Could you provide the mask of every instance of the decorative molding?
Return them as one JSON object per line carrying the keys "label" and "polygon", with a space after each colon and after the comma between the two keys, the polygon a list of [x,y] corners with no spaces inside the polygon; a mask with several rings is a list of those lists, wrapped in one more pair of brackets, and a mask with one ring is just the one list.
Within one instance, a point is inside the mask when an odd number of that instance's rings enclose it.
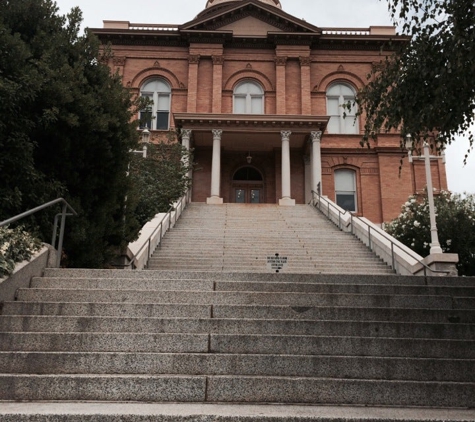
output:
{"label": "decorative molding", "polygon": [[338,67],[338,71],[341,72],[345,71],[345,69],[343,65],[341,65]]}
{"label": "decorative molding", "polygon": [[248,63],[246,66],[246,69],[253,69],[252,65],[250,64],[252,63]]}
{"label": "decorative molding", "polygon": [[285,66],[287,62],[288,58],[287,56],[276,56],[275,58],[275,62],[277,66]]}
{"label": "decorative molding", "polygon": [[182,139],[187,139],[189,140],[191,136],[192,130],[190,129],[182,129],[181,132]]}
{"label": "decorative molding", "polygon": [[209,22],[199,25],[200,29],[215,30],[220,28],[231,24],[235,22],[250,16],[260,20],[285,32],[292,32],[295,28],[273,18],[273,15],[260,13],[256,10],[247,8],[238,12],[236,12],[223,19],[219,20],[218,19],[214,20],[212,24]]}
{"label": "decorative molding", "polygon": [[372,67],[373,71],[382,71],[386,67],[385,63],[380,61],[381,62],[374,62],[372,63]]}
{"label": "decorative molding", "polygon": [[312,57],[306,57],[300,56],[299,58],[300,62],[300,66],[310,66],[312,61],[311,58]]}
{"label": "decorative molding", "polygon": [[156,62],[155,60],[153,67],[156,67],[160,68],[161,66],[158,60]]}
{"label": "decorative molding", "polygon": [[189,60],[189,64],[199,64],[201,55],[190,55],[188,59]]}
{"label": "decorative molding", "polygon": [[214,65],[223,65],[225,60],[223,56],[212,56],[212,60]]}
{"label": "decorative molding", "polygon": [[361,168],[360,171],[361,174],[364,175],[378,175],[379,173],[379,169],[377,168]]}
{"label": "decorative molding", "polygon": [[290,131],[281,131],[282,142],[283,141],[288,141],[290,140],[290,136],[292,132]]}
{"label": "decorative molding", "polygon": [[114,56],[112,60],[113,60],[113,65],[116,66],[125,66],[126,60],[127,58],[124,56]]}
{"label": "decorative molding", "polygon": [[312,143],[316,142],[320,143],[321,142],[321,138],[323,133],[322,131],[312,131],[311,134],[311,141]]}
{"label": "decorative molding", "polygon": [[212,129],[213,139],[214,140],[221,140],[221,138],[223,130],[219,129]]}

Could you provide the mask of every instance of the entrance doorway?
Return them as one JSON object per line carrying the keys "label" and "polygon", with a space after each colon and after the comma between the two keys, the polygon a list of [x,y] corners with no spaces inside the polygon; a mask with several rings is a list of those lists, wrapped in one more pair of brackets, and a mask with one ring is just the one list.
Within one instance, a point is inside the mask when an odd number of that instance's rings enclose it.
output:
{"label": "entrance doorway", "polygon": [[264,199],[264,186],[262,174],[255,168],[250,166],[246,166],[239,169],[233,174],[232,189],[234,193],[234,203],[246,203],[257,204],[265,202]]}

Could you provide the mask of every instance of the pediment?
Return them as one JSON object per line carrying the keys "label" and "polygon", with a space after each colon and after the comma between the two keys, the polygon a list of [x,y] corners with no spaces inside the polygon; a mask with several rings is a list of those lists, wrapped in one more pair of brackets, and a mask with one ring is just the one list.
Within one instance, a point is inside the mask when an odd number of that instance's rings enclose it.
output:
{"label": "pediment", "polygon": [[265,36],[269,32],[302,33],[314,34],[321,32],[318,28],[279,9],[256,0],[247,0],[238,2],[231,2],[215,9],[206,10],[200,14],[193,20],[181,26],[179,30],[206,31],[232,31],[234,36]]}
{"label": "pediment", "polygon": [[239,20],[223,26],[219,28],[219,30],[232,31],[234,36],[267,36],[268,32],[273,31],[278,31],[282,30],[279,28],[252,16],[248,16]]}

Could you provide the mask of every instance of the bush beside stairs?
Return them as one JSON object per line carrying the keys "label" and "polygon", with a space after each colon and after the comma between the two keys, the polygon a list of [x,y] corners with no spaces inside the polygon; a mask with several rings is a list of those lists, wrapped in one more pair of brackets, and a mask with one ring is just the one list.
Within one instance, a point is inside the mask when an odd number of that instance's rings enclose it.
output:
{"label": "bush beside stairs", "polygon": [[[475,421],[475,277],[399,277],[349,235],[339,231],[311,207],[282,208],[270,206],[206,206],[192,203],[155,253],[147,271],[120,270],[46,269],[44,276],[32,279],[30,288],[18,290],[16,302],[4,302],[0,318],[0,421],[5,422],[113,422],[159,421],[166,422],[257,422],[468,421]],[[287,259],[287,264],[278,271],[268,265],[267,258],[276,254]]]}

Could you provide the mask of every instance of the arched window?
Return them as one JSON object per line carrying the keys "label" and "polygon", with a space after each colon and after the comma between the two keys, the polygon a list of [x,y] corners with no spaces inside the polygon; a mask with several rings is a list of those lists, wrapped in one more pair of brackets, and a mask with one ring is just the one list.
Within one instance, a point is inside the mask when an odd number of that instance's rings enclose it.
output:
{"label": "arched window", "polygon": [[[327,91],[327,114],[331,117],[327,127],[329,133],[334,134],[356,134],[359,132],[358,123],[355,119],[356,109],[353,105],[355,98],[355,92],[353,88],[346,84],[339,83],[331,86]],[[343,105],[351,104],[351,110],[343,106]]]}
{"label": "arched window", "polygon": [[340,169],[334,171],[335,185],[335,201],[339,206],[345,210],[352,211],[352,212],[357,211],[356,179],[356,172],[352,170],[346,169]]}
{"label": "arched window", "polygon": [[237,85],[234,90],[234,114],[264,114],[264,89],[257,83],[249,80],[245,80]]}
{"label": "arched window", "polygon": [[140,127],[143,128],[148,127],[149,129],[160,130],[169,130],[170,103],[171,89],[168,83],[164,79],[159,78],[149,80],[141,87],[140,96],[149,98],[153,103],[145,109],[140,111]]}

